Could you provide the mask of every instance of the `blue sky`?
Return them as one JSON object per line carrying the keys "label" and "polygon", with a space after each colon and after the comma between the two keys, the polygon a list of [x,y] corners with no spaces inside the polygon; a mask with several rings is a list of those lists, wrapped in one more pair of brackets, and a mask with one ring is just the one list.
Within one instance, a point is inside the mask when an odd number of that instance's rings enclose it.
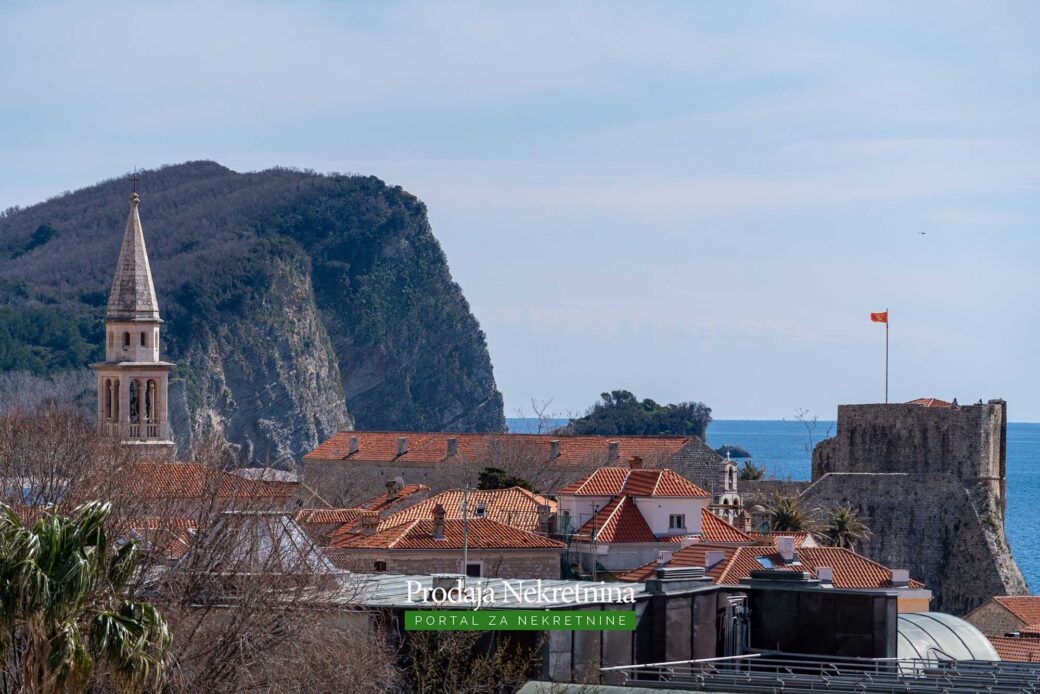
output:
{"label": "blue sky", "polygon": [[877,401],[883,397],[883,327],[868,322],[868,312],[889,307],[892,313],[892,395],[897,401],[924,395],[968,401],[1004,396],[1013,421],[1040,421],[1040,233],[1040,41],[1040,5],[1033,3],[879,2],[481,3],[8,3],[0,6],[0,205],[24,205],[131,170],[206,157],[240,171],[280,165],[377,175],[422,197],[457,278],[485,330],[509,416],[549,399],[552,413],[580,412],[604,390],[621,387],[661,401],[704,400],[719,418],[782,418],[802,407],[830,418],[837,403]]}

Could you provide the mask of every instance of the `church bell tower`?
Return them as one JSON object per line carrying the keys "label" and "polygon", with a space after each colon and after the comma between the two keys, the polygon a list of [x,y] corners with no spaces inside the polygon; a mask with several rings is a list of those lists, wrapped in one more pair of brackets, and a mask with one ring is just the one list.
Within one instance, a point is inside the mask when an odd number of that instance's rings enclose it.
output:
{"label": "church bell tower", "polygon": [[105,318],[105,361],[93,364],[97,374],[98,420],[102,432],[126,444],[162,448],[174,445],[168,423],[167,404],[169,372],[176,365],[160,360],[160,317],[138,210],[139,196],[135,191],[130,198],[130,212],[120,251]]}

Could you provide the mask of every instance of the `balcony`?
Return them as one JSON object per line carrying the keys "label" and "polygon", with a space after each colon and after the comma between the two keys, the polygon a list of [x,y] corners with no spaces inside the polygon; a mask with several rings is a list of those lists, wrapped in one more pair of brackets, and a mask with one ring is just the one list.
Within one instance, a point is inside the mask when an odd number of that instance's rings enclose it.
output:
{"label": "balcony", "polygon": [[143,422],[137,423],[103,422],[102,431],[104,435],[125,440],[154,441],[165,441],[169,439],[168,432],[168,425],[164,422]]}

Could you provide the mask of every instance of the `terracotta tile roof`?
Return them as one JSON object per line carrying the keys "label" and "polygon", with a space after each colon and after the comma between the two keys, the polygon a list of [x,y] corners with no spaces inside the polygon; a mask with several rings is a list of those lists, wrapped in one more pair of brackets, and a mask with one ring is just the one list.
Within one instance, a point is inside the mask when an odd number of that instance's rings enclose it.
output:
{"label": "terracotta tile roof", "polygon": [[[540,505],[548,506],[550,515],[556,511],[556,502],[520,487],[513,487],[499,490],[468,490],[468,517],[473,518],[488,518],[524,530],[533,532],[538,530],[538,509]],[[466,492],[457,489],[446,491],[385,517],[379,526],[380,530],[411,520],[430,518],[435,507],[439,504],[445,509],[446,519],[463,518],[462,507]],[[483,508],[483,516],[479,513]]]}
{"label": "terracotta tile roof", "polygon": [[1027,625],[1034,625],[1040,623],[1040,596],[994,596],[993,600],[1002,606]]}
{"label": "terracotta tile roof", "polygon": [[[717,583],[738,583],[741,578],[749,577],[751,572],[765,567],[758,559],[765,559],[776,570],[806,571],[816,578],[819,567],[829,567],[833,569],[833,585],[837,588],[861,589],[872,588],[891,588],[891,570],[864,557],[842,548],[803,548],[796,553],[799,564],[786,564],[773,547],[757,546],[734,546],[706,543],[697,543],[680,550],[672,555],[669,566],[704,566],[707,551],[718,551],[724,553],[724,559],[705,572]],[[652,562],[617,577],[627,581],[643,581],[652,576],[656,568],[656,562]],[[912,578],[909,582],[909,588],[919,589],[925,586]]]}
{"label": "terracotta tile roof", "polygon": [[781,537],[794,537],[796,549],[802,547],[808,543],[809,546],[817,546],[817,544],[809,532],[800,531],[802,532],[783,531],[781,532],[772,531],[768,532],[751,532],[749,534],[755,543],[770,545],[771,544],[775,546],[776,540]]}
{"label": "terracotta tile roof", "polygon": [[588,542],[594,540],[603,543],[653,543],[658,541],[630,496],[620,494],[601,509],[574,534],[573,539]]}
{"label": "terracotta tile roof", "polygon": [[[449,461],[482,461],[499,457],[517,457],[535,462],[555,461],[560,464],[605,464],[627,460],[633,456],[640,456],[649,464],[663,462],[694,441],[694,437],[674,436],[567,436],[547,434],[376,432],[356,432],[344,431],[335,434],[304,457],[309,460],[431,464]],[[448,439],[456,439],[456,454],[448,456]],[[398,438],[405,438],[407,442],[405,453],[398,455]],[[553,442],[559,442],[559,456],[551,457]],[[357,452],[350,454],[351,439],[357,437]],[[611,443],[617,443],[616,458],[612,450]]]}
{"label": "terracotta tile roof", "polygon": [[907,402],[906,404],[920,405],[926,407],[931,407],[948,408],[952,407],[952,403],[935,398],[919,398]]}
{"label": "terracotta tile roof", "polygon": [[1036,637],[1040,637],[1040,624],[1035,624],[1020,628],[1018,631],[1024,636]]}
{"label": "terracotta tile roof", "polygon": [[701,514],[701,536],[705,542],[718,543],[739,543],[754,544],[756,539],[740,530],[713,513],[705,507]]}
{"label": "terracotta tile roof", "polygon": [[422,484],[409,484],[394,492],[387,491],[382,494],[357,505],[357,509],[371,510],[384,514],[395,510],[400,507],[418,500],[410,498],[415,495],[429,492],[429,486]]}
{"label": "terracotta tile roof", "polygon": [[151,518],[132,519],[125,521],[125,533],[136,542],[141,550],[160,554],[169,560],[179,559],[190,549],[197,530],[196,520],[183,518]]}
{"label": "terracotta tile roof", "polygon": [[570,484],[559,490],[557,494],[568,494],[582,496],[614,496],[625,494],[633,496],[674,497],[710,497],[709,493],[671,470],[667,469],[631,469],[627,467],[604,467],[595,471],[589,476]]}
{"label": "terracotta tile roof", "polygon": [[299,524],[303,523],[308,524],[343,524],[357,519],[361,513],[361,509],[355,508],[308,508],[298,510],[293,517],[294,522]]}
{"label": "terracotta tile roof", "polygon": [[296,485],[292,483],[277,483],[247,480],[203,464],[193,463],[131,463],[121,468],[115,479],[118,486],[116,493],[124,493],[139,499],[192,499],[205,497],[215,493],[219,498],[291,498],[295,495]]}
{"label": "terracotta tile roof", "polygon": [[[833,585],[839,588],[891,588],[891,570],[878,563],[844,548],[830,547],[804,547],[797,551],[798,558],[809,567],[815,577],[818,567],[831,567],[833,571]],[[909,587],[917,589],[924,588],[924,584],[910,578]]]}
{"label": "terracotta tile roof", "polygon": [[[446,519],[443,539],[433,538],[433,518],[412,520],[367,536],[352,536],[333,543],[334,548],[348,550],[371,549],[394,550],[454,550],[463,548],[464,521],[460,519]],[[466,521],[468,536],[468,548],[475,550],[508,550],[547,549],[562,550],[566,545],[546,537],[514,528],[490,519],[471,519]]]}
{"label": "terracotta tile roof", "polygon": [[1040,639],[1027,637],[990,637],[988,639],[995,649],[1001,660],[1019,662],[1040,662]]}

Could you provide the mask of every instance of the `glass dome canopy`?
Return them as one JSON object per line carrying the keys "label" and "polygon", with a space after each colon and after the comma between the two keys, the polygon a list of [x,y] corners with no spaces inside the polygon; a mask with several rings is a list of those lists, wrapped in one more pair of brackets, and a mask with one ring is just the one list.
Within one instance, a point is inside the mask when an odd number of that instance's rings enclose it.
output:
{"label": "glass dome canopy", "polygon": [[898,616],[898,637],[897,656],[901,659],[920,659],[936,661],[952,660],[1000,661],[1000,657],[986,637],[972,624],[951,615],[935,612],[905,613]]}

